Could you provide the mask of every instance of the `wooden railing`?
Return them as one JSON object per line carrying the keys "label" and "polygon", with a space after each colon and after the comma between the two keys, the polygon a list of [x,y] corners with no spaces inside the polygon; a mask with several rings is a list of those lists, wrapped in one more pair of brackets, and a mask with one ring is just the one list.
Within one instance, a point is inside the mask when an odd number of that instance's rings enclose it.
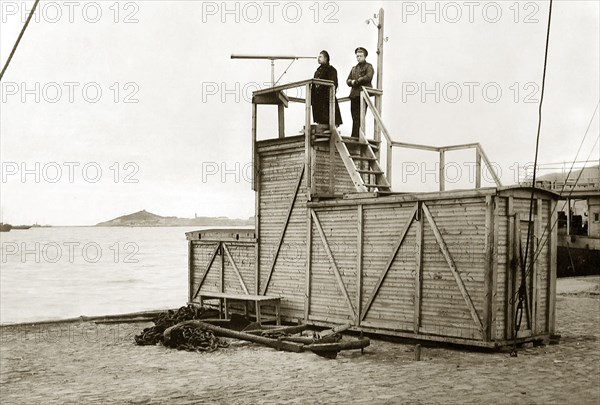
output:
{"label": "wooden railing", "polygon": [[[257,104],[265,104],[278,105],[278,130],[280,139],[285,137],[284,108],[287,107],[287,102],[296,102],[305,104],[305,123],[304,127],[305,135],[305,168],[304,175],[309,193],[309,197],[315,193],[316,185],[314,184],[312,155],[311,150],[312,146],[311,141],[311,107],[312,85],[319,85],[329,87],[329,127],[335,129],[335,87],[333,81],[317,79],[309,79],[301,81],[294,82],[257,91],[253,93],[252,124],[253,161],[254,173],[258,173],[258,158],[256,149],[257,131]],[[301,87],[305,87],[306,94],[305,98],[293,97],[287,96],[283,91]],[[258,176],[254,175],[253,190],[258,190],[257,180]]]}
{"label": "wooden railing", "polygon": [[480,189],[481,185],[481,161],[483,160],[494,181],[498,187],[502,186],[501,182],[494,168],[479,143],[443,146],[439,147],[433,146],[400,142],[393,140],[387,128],[383,122],[381,115],[370,98],[373,95],[381,95],[380,90],[367,88],[363,87],[361,94],[361,129],[365,134],[366,112],[368,106],[374,117],[375,121],[374,139],[381,143],[380,151],[384,149],[379,130],[383,133],[386,143],[385,147],[386,153],[386,176],[390,184],[392,184],[393,152],[394,147],[414,149],[430,151],[439,153],[439,165],[440,191],[445,191],[445,152],[469,149],[475,149],[475,164],[476,168],[475,187]]}
{"label": "wooden railing", "polygon": [[[288,106],[288,102],[305,103],[305,178],[310,195],[314,194],[315,186],[313,179],[313,166],[311,148],[311,109],[312,85],[328,86],[329,90],[329,127],[335,131],[335,87],[333,81],[317,79],[310,79],[277,86],[253,92],[252,115],[252,139],[254,174],[258,173],[258,158],[256,149],[257,133],[257,104],[263,104],[278,105],[278,132],[279,138],[285,137],[284,108]],[[481,187],[481,164],[483,160],[497,187],[503,186],[494,168],[479,143],[443,146],[439,147],[426,145],[406,143],[393,140],[388,129],[383,122],[380,112],[371,99],[372,96],[376,100],[384,95],[380,89],[361,87],[361,132],[365,139],[369,139],[366,135],[366,113],[368,108],[374,117],[374,128],[373,139],[381,145],[376,157],[380,158],[380,151],[386,149],[386,167],[385,172],[388,182],[392,185],[393,157],[393,147],[406,148],[430,151],[439,153],[439,163],[440,191],[445,191],[445,152],[454,151],[468,149],[475,149],[475,161],[476,169],[475,188]],[[287,96],[283,91],[304,87],[306,94],[305,98]],[[257,176],[254,175],[253,190],[258,190]],[[348,102],[348,97],[338,99],[339,103]],[[383,133],[385,140],[385,149],[381,134]]]}

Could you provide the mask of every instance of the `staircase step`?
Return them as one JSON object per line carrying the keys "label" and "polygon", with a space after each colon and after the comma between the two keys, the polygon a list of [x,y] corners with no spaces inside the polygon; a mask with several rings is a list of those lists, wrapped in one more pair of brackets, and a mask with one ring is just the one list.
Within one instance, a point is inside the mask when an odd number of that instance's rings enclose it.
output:
{"label": "staircase step", "polygon": [[389,186],[378,184],[370,184],[366,183],[365,186],[365,187],[370,188],[374,188],[385,189],[389,190],[390,188]]}
{"label": "staircase step", "polygon": [[375,161],[378,159],[374,158],[366,157],[358,155],[350,155],[350,158],[354,160],[365,161]]}
{"label": "staircase step", "polygon": [[357,169],[358,172],[362,174],[379,175],[385,174],[384,173],[383,171],[367,170]]}

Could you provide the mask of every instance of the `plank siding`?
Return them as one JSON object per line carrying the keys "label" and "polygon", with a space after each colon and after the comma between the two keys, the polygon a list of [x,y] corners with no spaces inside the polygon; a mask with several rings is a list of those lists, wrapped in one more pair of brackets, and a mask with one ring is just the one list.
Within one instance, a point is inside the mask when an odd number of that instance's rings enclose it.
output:
{"label": "plank siding", "polygon": [[[512,284],[519,287],[520,273],[511,271],[510,254],[514,255],[511,232],[520,227],[523,251],[527,232],[530,190],[521,188],[464,190],[437,193],[377,195],[373,193],[357,194],[337,150],[331,154],[329,142],[319,142],[311,146],[313,194],[309,202],[306,175],[297,183],[305,162],[305,136],[256,142],[258,166],[256,215],[259,234],[243,242],[224,241],[232,257],[218,253],[205,277],[204,272],[219,241],[190,239],[190,289],[193,295],[203,278],[202,291],[221,291],[221,266],[224,267],[224,291],[244,293],[232,259],[248,291],[264,293],[268,281],[267,295],[282,295],[281,311],[283,319],[295,321],[300,319],[315,324],[353,322],[354,329],[400,336],[487,346],[510,344],[514,306],[511,302],[515,295]],[[552,203],[557,199],[550,193],[536,191],[536,215],[530,225],[535,241],[530,248],[543,244],[537,253],[536,269],[528,274],[527,283],[535,330],[528,330],[525,314],[519,336],[531,339],[548,336],[554,322],[551,308],[555,293],[551,282],[553,239],[547,244]],[[486,195],[493,205],[486,205]]]}
{"label": "plank siding", "polygon": [[[304,163],[304,139],[300,138],[294,142],[289,142],[284,150],[258,146],[261,171],[259,179],[260,192],[259,217],[259,224],[261,232],[259,239],[259,252],[260,280],[259,291],[264,291],[270,267],[276,254],[282,230],[285,224],[290,203],[294,196],[299,175]],[[306,176],[304,176],[296,197],[268,287],[268,295],[280,295],[284,297],[281,303],[281,311],[289,317],[303,318],[306,253],[306,203],[307,199]]]}

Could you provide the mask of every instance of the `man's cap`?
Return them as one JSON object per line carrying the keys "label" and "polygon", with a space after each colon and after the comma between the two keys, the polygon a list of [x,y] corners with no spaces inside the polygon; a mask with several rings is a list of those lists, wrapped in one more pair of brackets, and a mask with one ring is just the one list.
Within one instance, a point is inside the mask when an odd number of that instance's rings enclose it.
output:
{"label": "man's cap", "polygon": [[368,56],[368,52],[365,48],[361,47],[359,47],[355,49],[355,54],[359,52],[363,52],[366,58]]}

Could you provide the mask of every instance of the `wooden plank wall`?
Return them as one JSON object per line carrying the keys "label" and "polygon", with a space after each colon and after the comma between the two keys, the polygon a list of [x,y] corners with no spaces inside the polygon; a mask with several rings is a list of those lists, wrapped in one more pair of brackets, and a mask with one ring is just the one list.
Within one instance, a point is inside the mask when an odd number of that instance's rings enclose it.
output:
{"label": "wooden plank wall", "polygon": [[[394,259],[377,295],[373,300],[370,308],[361,324],[367,326],[412,331],[414,324],[414,307],[416,264],[415,242],[417,223],[412,223]],[[373,293],[376,284],[401,236],[404,226],[411,220],[410,215],[413,211],[415,203],[402,204],[364,205],[363,234],[362,308],[364,308]]]}
{"label": "wooden plank wall", "polygon": [[[229,254],[217,254],[207,274],[203,275],[217,243],[191,241],[191,288],[195,289],[204,277],[204,290],[242,292],[240,275],[249,291],[283,296],[282,315],[289,320],[305,319],[309,322],[344,323],[350,321],[360,329],[416,336],[435,336],[462,341],[506,341],[512,337],[511,326],[514,308],[510,302],[514,295],[512,281],[518,288],[520,275],[510,270],[512,231],[520,225],[523,248],[525,244],[529,200],[524,192],[496,194],[492,191],[454,194],[450,192],[430,199],[425,195],[325,200],[308,203],[304,163],[304,137],[257,142],[259,165],[257,212],[259,258],[255,261],[255,243],[227,242]],[[532,298],[533,332],[539,334],[548,333],[552,320],[551,245],[546,245],[540,252],[528,280],[529,292]],[[531,224],[535,236],[532,246],[535,251],[550,219],[551,199],[543,194],[534,200],[537,214]],[[316,154],[317,191],[330,191],[329,162],[331,156],[324,146],[318,146]],[[345,190],[347,180],[341,174],[335,178],[335,190]],[[527,320],[524,316],[522,330],[527,329]],[[258,273],[259,285],[254,285]],[[341,165],[338,172],[346,173]]]}
{"label": "wooden plank wall", "polygon": [[241,293],[245,292],[239,280],[238,271],[247,289],[251,292],[254,288],[254,243],[248,242],[223,242],[233,260],[233,264],[225,250],[219,246],[219,242],[213,241],[191,241],[190,262],[191,269],[190,292],[194,302],[200,302],[195,296],[202,281],[201,291]]}
{"label": "wooden plank wall", "polygon": [[510,338],[505,322],[512,322],[512,316],[508,312],[507,299],[509,281],[508,274],[510,270],[509,255],[509,225],[508,198],[499,196],[496,200],[496,208],[498,213],[496,223],[498,236],[496,240],[497,252],[497,270],[495,306],[495,339],[506,339]]}
{"label": "wooden plank wall", "polygon": [[[469,199],[445,200],[426,203],[444,239],[479,318],[483,320],[485,295],[484,286],[486,263],[485,241],[486,237],[486,207],[484,198],[471,198]],[[422,324],[420,332],[440,335],[482,340],[481,332],[474,320],[444,257],[430,227],[426,224],[424,231],[422,313]]]}
{"label": "wooden plank wall", "polygon": [[[324,142],[315,147],[315,158],[312,163],[315,165],[316,192],[317,196],[338,195],[355,192],[355,187],[339,155],[338,151],[334,148],[333,156],[330,155],[330,142]],[[332,164],[334,169],[334,174],[332,179],[330,171]]]}
{"label": "wooden plank wall", "polygon": [[278,254],[277,250],[281,236],[298,183],[299,177],[304,165],[304,137],[293,137],[272,144],[259,142],[257,149],[260,161],[258,222],[260,231],[259,238],[259,271],[260,279],[259,292],[263,295],[269,274],[271,275],[266,293],[285,297],[281,304],[281,311],[289,318],[303,318],[306,252],[306,229],[307,225],[306,206],[307,197],[306,180],[304,174],[300,184]]}

